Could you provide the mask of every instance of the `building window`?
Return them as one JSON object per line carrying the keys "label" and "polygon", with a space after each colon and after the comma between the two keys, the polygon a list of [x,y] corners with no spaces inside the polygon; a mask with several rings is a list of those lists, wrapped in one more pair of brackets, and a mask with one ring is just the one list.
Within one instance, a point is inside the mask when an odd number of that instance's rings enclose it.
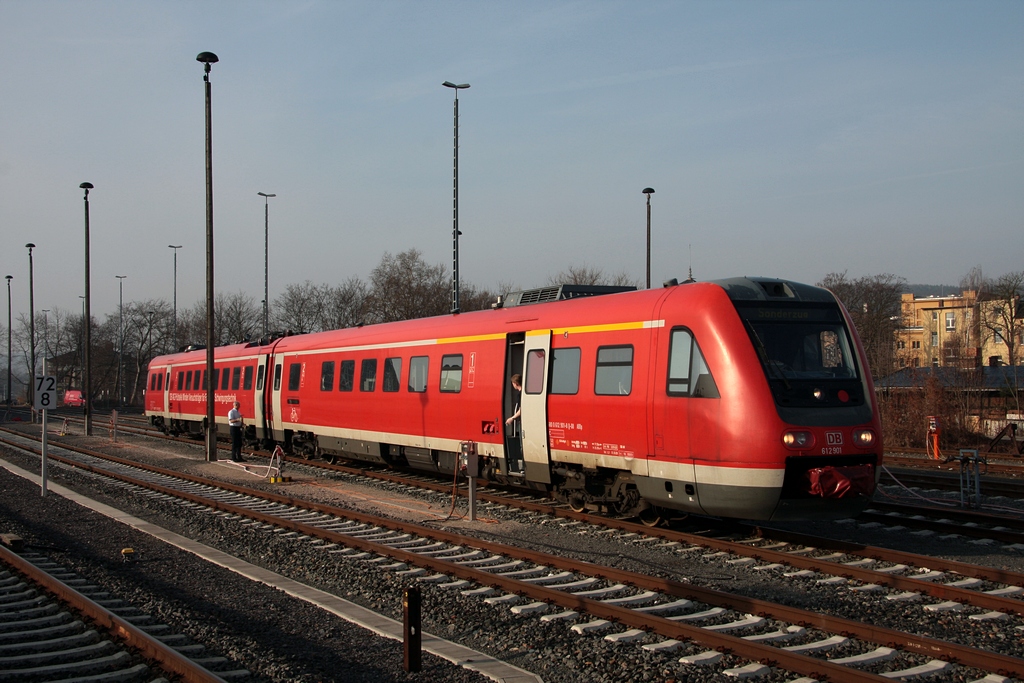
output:
{"label": "building window", "polygon": [[951,312],[947,312],[945,315],[945,329],[948,331],[955,331],[955,313]]}
{"label": "building window", "polygon": [[938,339],[938,333],[936,332],[932,332],[931,335],[931,346],[934,347],[938,347],[939,344]]}
{"label": "building window", "polygon": [[363,359],[361,364],[360,385],[360,391],[365,392],[375,392],[377,359]]}
{"label": "building window", "polygon": [[912,344],[912,349],[920,349],[921,347],[921,342],[919,341],[912,341],[911,346]]}
{"label": "building window", "polygon": [[460,354],[456,355],[446,355],[442,356],[442,363],[439,388],[441,392],[452,393],[456,393],[460,391],[461,387],[463,360],[463,356]]}
{"label": "building window", "polygon": [[385,358],[384,368],[383,387],[383,392],[398,392],[400,388],[401,369],[402,361],[401,357]]}
{"label": "building window", "polygon": [[427,356],[411,357],[408,381],[408,390],[411,392],[422,393],[426,391],[428,374],[429,360]]}
{"label": "building window", "polygon": [[629,395],[631,388],[633,353],[633,346],[620,346],[616,347],[598,347],[595,377],[595,394],[602,395]]}
{"label": "building window", "polygon": [[993,339],[994,343],[999,344],[1005,343],[1003,336],[1001,327],[993,327]]}

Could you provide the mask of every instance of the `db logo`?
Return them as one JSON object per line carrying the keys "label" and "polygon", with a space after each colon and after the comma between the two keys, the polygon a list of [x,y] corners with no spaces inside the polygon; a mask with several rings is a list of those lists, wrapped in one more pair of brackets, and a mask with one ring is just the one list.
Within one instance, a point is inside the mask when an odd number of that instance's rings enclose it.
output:
{"label": "db logo", "polygon": [[843,436],[841,432],[826,432],[827,445],[843,445]]}

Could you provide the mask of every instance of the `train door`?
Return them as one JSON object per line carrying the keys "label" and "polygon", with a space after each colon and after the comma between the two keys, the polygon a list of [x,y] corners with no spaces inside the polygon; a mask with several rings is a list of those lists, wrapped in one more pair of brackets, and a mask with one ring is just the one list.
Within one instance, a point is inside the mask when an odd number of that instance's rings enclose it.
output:
{"label": "train door", "polygon": [[255,425],[257,438],[265,441],[270,439],[270,435],[268,431],[266,393],[267,379],[267,369],[269,365],[269,356],[263,355],[258,358],[257,373],[254,398],[254,411],[253,424]]}
{"label": "train door", "polygon": [[550,362],[551,330],[538,330],[526,332],[524,348],[524,366],[521,400],[522,443],[526,479],[550,484],[550,457],[549,453],[547,409],[548,370]]}
{"label": "train door", "polygon": [[168,368],[165,372],[165,376],[164,391],[162,392],[163,404],[163,412],[165,417],[168,417],[170,412],[171,372]]}
{"label": "train door", "polygon": [[268,378],[268,382],[272,381],[271,398],[266,418],[271,432],[270,437],[278,441],[284,442],[284,429],[280,411],[281,401],[281,390],[283,367],[283,357],[279,355],[272,356],[273,362],[273,374],[272,378]]}
{"label": "train door", "polygon": [[[525,338],[522,333],[508,334],[507,344],[503,422],[507,473],[516,476],[525,475],[525,463],[523,459],[521,413],[521,389],[517,390],[511,385],[511,380],[514,375],[522,375],[524,354]],[[514,416],[518,410],[521,418],[506,422]]]}

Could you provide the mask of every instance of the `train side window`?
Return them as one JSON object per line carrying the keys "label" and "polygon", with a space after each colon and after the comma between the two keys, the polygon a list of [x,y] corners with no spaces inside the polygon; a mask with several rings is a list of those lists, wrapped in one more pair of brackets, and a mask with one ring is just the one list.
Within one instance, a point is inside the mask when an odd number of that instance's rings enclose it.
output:
{"label": "train side window", "polygon": [[667,393],[672,396],[690,396],[700,398],[718,398],[719,394],[714,380],[699,348],[690,331],[683,329],[674,329],[671,337],[667,387]]}
{"label": "train side window", "polygon": [[550,394],[568,394],[573,395],[578,393],[579,385],[581,354],[580,348],[560,348],[552,349],[550,378]]}
{"label": "train side window", "polygon": [[230,377],[231,373],[230,368],[223,368],[221,375],[221,391],[227,391],[229,387]]}
{"label": "train side window", "polygon": [[241,366],[233,368],[232,372],[231,389],[233,390],[237,390],[239,389],[241,374]]}
{"label": "train side window", "polygon": [[668,396],[689,396],[691,387],[690,372],[692,356],[693,340],[691,333],[687,330],[677,329],[671,333],[667,387]]}
{"label": "train side window", "polygon": [[426,391],[428,374],[429,360],[427,356],[411,357],[410,362],[408,385],[408,391],[421,393]]}
{"label": "train side window", "polygon": [[526,373],[524,389],[527,394],[539,394],[543,392],[544,387],[545,351],[542,349],[533,349],[528,352],[526,366]]}
{"label": "train side window", "polygon": [[457,393],[461,391],[463,357],[460,353],[456,355],[446,355],[442,356],[442,362],[439,387],[440,391],[446,393]]}
{"label": "train side window", "polygon": [[186,375],[185,384],[185,390],[188,391],[192,389],[192,383],[193,371],[187,371]]}
{"label": "train side window", "polygon": [[633,346],[616,346],[612,347],[598,347],[595,377],[595,395],[629,395],[631,391],[631,385],[633,365]]}
{"label": "train side window", "polygon": [[281,386],[282,364],[278,362],[275,366],[274,380],[273,389],[275,391],[279,391]]}
{"label": "train side window", "polygon": [[377,363],[377,359],[363,359],[361,364],[360,381],[360,391],[365,392],[375,392]]}
{"label": "train side window", "polygon": [[184,371],[177,371],[177,385],[176,389],[179,391],[183,390],[184,378]]}
{"label": "train side window", "polygon": [[197,371],[196,380],[197,389],[200,382],[200,377],[202,378],[201,385],[202,390],[207,390],[207,379],[206,370]]}
{"label": "train side window", "polygon": [[243,390],[247,391],[252,389],[253,371],[253,366],[247,366],[244,368],[243,383]]}
{"label": "train side window", "polygon": [[157,377],[156,373],[155,373],[150,376],[149,390],[150,389],[151,391],[156,389]]}
{"label": "train side window", "polygon": [[289,364],[288,391],[298,391],[300,388],[303,363],[299,362]]}
{"label": "train side window", "polygon": [[696,342],[694,342],[693,362],[691,375],[694,379],[692,396],[696,398],[721,398],[715,382],[699,348]]}
{"label": "train side window", "polygon": [[[163,373],[160,373],[157,377],[157,391],[162,391],[163,389]],[[169,385],[169,381],[168,379],[168,383]],[[168,377],[169,379],[169,374]]]}
{"label": "train side window", "polygon": [[321,368],[321,380],[320,387],[321,391],[329,391],[333,390],[335,362],[333,361],[323,361]]}
{"label": "train side window", "polygon": [[264,387],[265,371],[265,365],[260,365],[257,370],[257,374],[256,391],[262,391]]}
{"label": "train side window", "polygon": [[401,372],[402,359],[400,357],[386,358],[384,363],[383,392],[398,392],[400,388]]}
{"label": "train side window", "polygon": [[221,369],[215,367],[213,371],[212,379],[212,383],[215,390],[219,389],[220,381],[220,375]]}
{"label": "train side window", "polygon": [[343,360],[340,367],[339,391],[347,392],[351,392],[354,386],[355,364],[355,360]]}

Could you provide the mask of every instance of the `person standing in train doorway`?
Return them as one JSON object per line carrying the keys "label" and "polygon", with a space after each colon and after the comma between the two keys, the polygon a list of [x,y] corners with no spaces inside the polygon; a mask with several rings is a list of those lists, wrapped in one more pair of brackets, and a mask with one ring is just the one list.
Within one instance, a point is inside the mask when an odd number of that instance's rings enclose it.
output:
{"label": "person standing in train doorway", "polygon": [[235,401],[232,408],[228,414],[228,418],[232,447],[231,460],[235,462],[242,462],[243,460],[241,453],[242,447],[243,420],[240,410],[240,402]]}
{"label": "person standing in train doorway", "polygon": [[524,468],[521,435],[521,405],[522,377],[518,373],[512,375],[510,379],[513,390],[511,403],[513,407],[513,414],[505,420],[505,425],[511,427],[509,445],[508,470],[510,474],[523,474]]}

